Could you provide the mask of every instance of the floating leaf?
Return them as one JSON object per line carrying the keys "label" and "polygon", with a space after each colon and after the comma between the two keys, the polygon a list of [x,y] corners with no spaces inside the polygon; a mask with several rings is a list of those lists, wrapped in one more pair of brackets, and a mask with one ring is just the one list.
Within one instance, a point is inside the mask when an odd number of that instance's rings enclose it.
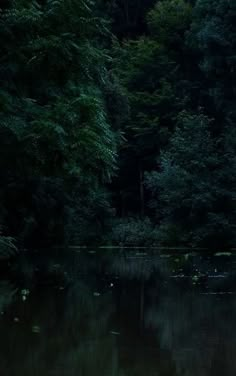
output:
{"label": "floating leaf", "polygon": [[94,294],[92,294],[96,297],[99,297],[101,294],[98,292],[94,292]]}
{"label": "floating leaf", "polygon": [[120,333],[115,331],[111,331],[110,334],[115,335],[120,335]]}
{"label": "floating leaf", "polygon": [[41,330],[39,326],[35,325],[32,327],[32,332],[35,333],[40,333]]}
{"label": "floating leaf", "polygon": [[215,256],[230,256],[233,254],[230,252],[219,252],[215,253]]}

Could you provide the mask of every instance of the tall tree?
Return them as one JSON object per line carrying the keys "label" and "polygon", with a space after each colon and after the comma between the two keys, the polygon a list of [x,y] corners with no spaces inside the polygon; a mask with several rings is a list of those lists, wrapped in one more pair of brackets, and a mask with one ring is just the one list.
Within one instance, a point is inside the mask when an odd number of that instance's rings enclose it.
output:
{"label": "tall tree", "polygon": [[148,12],[155,3],[156,0],[100,0],[101,8],[105,13],[110,20],[112,28],[113,33],[120,39],[135,38],[147,32],[148,32],[145,18]]}
{"label": "tall tree", "polygon": [[198,0],[194,8],[191,30],[188,35],[188,46],[191,47],[198,58],[198,63],[203,74],[202,79],[202,84],[204,84],[204,90],[202,90],[202,105],[210,116],[216,119],[215,126],[218,129],[224,127],[228,121],[235,123],[236,118],[235,107],[235,98],[236,76],[235,69],[236,31],[236,3],[222,0],[218,1],[214,0]]}
{"label": "tall tree", "polygon": [[[107,77],[106,70],[107,54],[100,44],[101,35],[105,35],[106,27],[102,19],[96,16],[93,2],[85,0],[58,0],[38,1],[16,0],[5,4],[0,13],[0,38],[2,50],[0,61],[0,103],[1,109],[0,124],[1,138],[0,145],[2,158],[0,164],[2,176],[1,201],[2,212],[10,231],[12,227],[16,236],[25,232],[27,227],[40,231],[38,210],[34,201],[38,193],[54,207],[48,219],[45,211],[46,230],[54,226],[49,223],[57,220],[57,213],[64,213],[65,199],[57,200],[68,189],[75,180],[82,186],[92,190],[109,180],[114,170],[116,137],[108,121],[102,81]],[[58,195],[53,193],[52,184],[58,190]],[[42,200],[43,209],[47,206]]]}
{"label": "tall tree", "polygon": [[223,155],[218,151],[220,144],[225,144],[224,140],[214,140],[210,133],[210,120],[202,114],[194,115],[183,113],[179,118],[178,125],[172,138],[168,150],[162,153],[160,170],[147,175],[147,184],[153,194],[152,206],[156,209],[156,217],[160,225],[159,232],[159,240],[165,244],[187,244],[205,246],[233,245],[234,237],[235,204],[234,206],[236,181],[233,172],[235,165],[235,157],[232,165],[232,149],[228,145],[228,152]]}
{"label": "tall tree", "polygon": [[175,125],[177,113],[186,107],[186,86],[185,81],[186,67],[183,63],[184,39],[185,32],[190,29],[191,17],[191,6],[185,0],[164,0],[157,3],[153,10],[147,15],[147,24],[150,32],[150,36],[143,36],[135,40],[128,40],[120,44],[115,40],[113,49],[114,59],[114,70],[126,90],[130,108],[129,118],[122,127],[126,141],[121,151],[119,180],[115,182],[120,191],[121,213],[134,212],[143,214],[147,207],[143,183],[144,171],[154,168],[156,159],[160,153],[160,149],[166,145]]}

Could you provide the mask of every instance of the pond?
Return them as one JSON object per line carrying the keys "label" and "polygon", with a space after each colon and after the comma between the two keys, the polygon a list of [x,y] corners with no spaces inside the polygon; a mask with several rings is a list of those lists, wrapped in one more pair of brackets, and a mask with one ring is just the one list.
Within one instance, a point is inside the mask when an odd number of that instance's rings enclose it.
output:
{"label": "pond", "polygon": [[167,376],[236,376],[236,370],[236,255],[222,252],[213,254],[179,250],[163,251],[152,249],[82,249],[76,248],[65,252],[56,249],[50,256],[46,251],[37,253],[32,257],[21,256],[16,265],[11,267],[9,275],[2,275],[0,284],[0,375],[7,376]]}

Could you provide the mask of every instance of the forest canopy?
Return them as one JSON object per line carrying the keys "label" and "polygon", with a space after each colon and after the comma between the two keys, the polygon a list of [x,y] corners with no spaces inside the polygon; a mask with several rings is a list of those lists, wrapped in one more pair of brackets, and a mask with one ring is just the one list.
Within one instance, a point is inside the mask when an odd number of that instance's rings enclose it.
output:
{"label": "forest canopy", "polygon": [[0,68],[0,168],[1,174],[0,197],[0,244],[11,247],[43,247],[58,244],[82,245],[99,244],[212,247],[233,247],[236,233],[236,107],[236,3],[223,0],[36,0],[3,0],[0,5],[0,41],[1,45]]}

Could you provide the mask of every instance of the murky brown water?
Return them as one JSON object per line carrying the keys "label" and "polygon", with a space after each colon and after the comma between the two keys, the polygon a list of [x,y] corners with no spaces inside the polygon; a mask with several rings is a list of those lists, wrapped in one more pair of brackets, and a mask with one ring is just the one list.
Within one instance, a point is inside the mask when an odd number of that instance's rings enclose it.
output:
{"label": "murky brown water", "polygon": [[33,259],[19,260],[19,267],[14,267],[11,276],[0,280],[0,375],[6,376],[159,376],[236,376],[236,255],[224,254],[211,255],[179,251],[163,252],[156,250],[103,250],[99,249],[83,250],[76,249],[66,254],[58,254],[49,258],[37,256]]}

